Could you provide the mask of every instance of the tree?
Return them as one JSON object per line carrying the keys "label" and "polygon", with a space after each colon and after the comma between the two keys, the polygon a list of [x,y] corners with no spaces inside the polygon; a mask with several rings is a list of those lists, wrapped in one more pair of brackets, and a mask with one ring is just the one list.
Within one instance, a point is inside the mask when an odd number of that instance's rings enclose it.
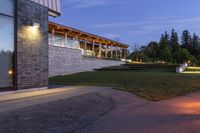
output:
{"label": "tree", "polygon": [[160,39],[160,43],[159,43],[160,45],[160,49],[165,49],[163,48],[169,47],[169,35],[166,30],[165,34],[162,34]]}
{"label": "tree", "polygon": [[132,53],[131,58],[135,59],[133,60],[153,61],[157,61],[159,60],[167,62],[177,63],[181,63],[189,61],[189,60],[196,65],[196,64],[200,65],[200,39],[195,33],[191,38],[190,32],[187,30],[182,31],[181,42],[180,44],[179,39],[177,32],[173,29],[172,28],[171,35],[169,35],[166,31],[163,35],[162,33],[159,43],[153,41],[148,44],[149,45],[144,45],[139,49]]}
{"label": "tree", "polygon": [[167,62],[171,62],[172,60],[172,56],[171,51],[169,47],[167,47],[162,49],[161,48],[160,55],[160,59],[163,61]]}
{"label": "tree", "polygon": [[172,55],[171,54],[171,50],[169,46],[169,36],[167,32],[164,33],[166,34],[162,34],[160,41],[160,59],[166,62],[171,62]]}
{"label": "tree", "polygon": [[179,40],[177,32],[176,33],[174,29],[172,29],[171,34],[170,40],[169,44],[170,42],[170,47],[172,50],[172,52],[174,52],[178,50],[180,46],[179,44]]}
{"label": "tree", "polygon": [[193,56],[193,63],[196,64],[200,64],[200,40],[198,36],[194,33],[192,39],[192,49],[191,53]]}
{"label": "tree", "polygon": [[180,50],[180,58],[181,56],[179,64],[180,63],[188,62],[192,57],[192,56],[187,49],[183,48],[181,49]]}
{"label": "tree", "polygon": [[159,57],[159,44],[156,42],[150,42],[147,47],[144,53],[153,61],[157,61]]}
{"label": "tree", "polygon": [[192,53],[191,54],[195,56],[197,56],[200,52],[200,43],[199,38],[194,32],[192,39]]}
{"label": "tree", "polygon": [[179,60],[179,56],[176,55],[179,53],[177,53],[180,47],[179,42],[178,34],[176,33],[174,29],[172,29],[171,34],[170,40],[169,44],[170,42],[170,47],[172,51],[172,61],[173,63],[177,63],[177,60]]}
{"label": "tree", "polygon": [[190,33],[188,30],[184,30],[182,34],[181,40],[182,46],[182,47],[187,49],[191,54],[192,52],[192,45],[191,41],[192,41]]}
{"label": "tree", "polygon": [[148,61],[148,57],[143,53],[145,52],[140,51],[132,53],[130,57],[129,58],[135,61],[145,61],[143,62]]}

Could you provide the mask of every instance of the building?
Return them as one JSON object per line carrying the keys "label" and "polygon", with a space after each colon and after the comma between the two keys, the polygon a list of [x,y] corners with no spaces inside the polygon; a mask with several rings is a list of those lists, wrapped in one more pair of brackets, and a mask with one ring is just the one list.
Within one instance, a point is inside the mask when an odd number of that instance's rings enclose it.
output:
{"label": "building", "polygon": [[[0,73],[0,91],[12,89],[16,90],[35,88],[47,88],[48,84],[48,77],[61,74],[68,74],[70,70],[72,73],[81,71],[92,70],[92,69],[109,65],[115,65],[123,63],[118,60],[114,61],[114,59],[119,59],[126,58],[126,56],[128,45],[124,44],[95,35],[77,30],[69,27],[53,23],[48,21],[49,16],[56,17],[61,16],[60,0],[1,0],[0,7]],[[81,65],[85,63],[86,68],[80,67],[76,67]],[[94,63],[94,65],[90,65],[90,63]]]}

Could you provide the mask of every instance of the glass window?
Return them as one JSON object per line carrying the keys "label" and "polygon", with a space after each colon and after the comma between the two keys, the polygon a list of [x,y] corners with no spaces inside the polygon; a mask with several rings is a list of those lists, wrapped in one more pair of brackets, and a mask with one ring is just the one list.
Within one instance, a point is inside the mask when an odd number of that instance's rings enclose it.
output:
{"label": "glass window", "polygon": [[11,16],[13,16],[14,12],[14,0],[1,0],[0,7],[0,12],[1,14],[5,14]]}
{"label": "glass window", "polygon": [[13,60],[14,42],[14,20],[13,18],[1,15],[0,16],[0,51],[0,88],[5,87],[12,87],[13,85]]}
{"label": "glass window", "polygon": [[60,35],[55,35],[54,40],[54,45],[57,46],[61,46],[62,48],[63,44],[64,36]]}

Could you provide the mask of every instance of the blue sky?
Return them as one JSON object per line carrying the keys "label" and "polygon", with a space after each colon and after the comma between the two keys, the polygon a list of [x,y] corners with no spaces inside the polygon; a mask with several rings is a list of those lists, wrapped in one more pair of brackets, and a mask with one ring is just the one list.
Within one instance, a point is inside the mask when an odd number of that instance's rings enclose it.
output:
{"label": "blue sky", "polygon": [[171,29],[174,29],[180,34],[182,30],[188,29],[192,33],[194,32],[200,35],[200,0],[61,0],[62,6],[62,16],[58,18],[52,18],[49,20],[62,24],[76,28],[88,32],[109,38],[110,39],[118,39],[122,42],[131,45],[138,45],[145,44],[150,41],[158,41],[161,34],[165,31],[171,31]]}

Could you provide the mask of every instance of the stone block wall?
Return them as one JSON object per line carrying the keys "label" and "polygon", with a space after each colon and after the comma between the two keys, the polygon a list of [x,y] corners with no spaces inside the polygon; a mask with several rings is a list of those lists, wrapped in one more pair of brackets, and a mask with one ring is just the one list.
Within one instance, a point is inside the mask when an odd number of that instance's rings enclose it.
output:
{"label": "stone block wall", "polygon": [[[16,70],[17,74],[17,89],[38,88],[43,87],[47,87],[48,83],[48,11],[47,7],[45,7],[29,0],[17,0],[17,24],[16,28],[17,32],[17,40],[16,44],[17,58],[17,66]],[[36,23],[40,25],[39,27],[34,27],[34,23]]]}
{"label": "stone block wall", "polygon": [[121,61],[109,60],[101,59],[89,58],[82,56],[82,51],[78,49],[74,49],[61,47],[53,46],[50,45],[49,48],[49,77],[60,75],[66,75],[80,72],[89,71],[93,71],[93,69],[96,69],[104,67],[113,66],[117,66],[125,63]]}

